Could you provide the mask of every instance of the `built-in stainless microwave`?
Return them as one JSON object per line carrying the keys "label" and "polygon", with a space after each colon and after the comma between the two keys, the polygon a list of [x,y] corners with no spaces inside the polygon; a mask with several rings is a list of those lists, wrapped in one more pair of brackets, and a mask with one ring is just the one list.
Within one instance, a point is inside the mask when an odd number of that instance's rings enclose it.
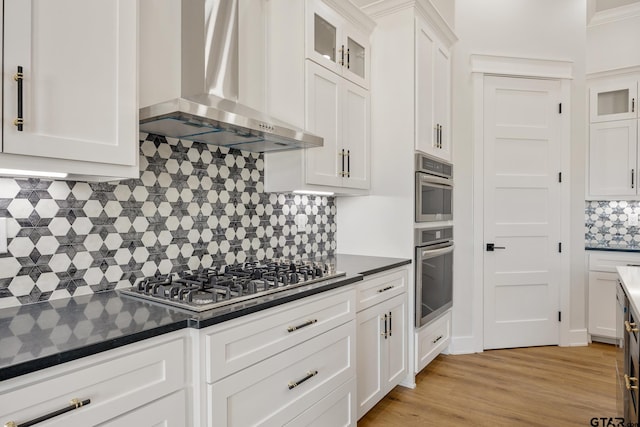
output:
{"label": "built-in stainless microwave", "polygon": [[453,174],[452,165],[439,159],[436,159],[421,153],[416,154],[415,191],[415,221],[420,222],[443,221],[452,220]]}

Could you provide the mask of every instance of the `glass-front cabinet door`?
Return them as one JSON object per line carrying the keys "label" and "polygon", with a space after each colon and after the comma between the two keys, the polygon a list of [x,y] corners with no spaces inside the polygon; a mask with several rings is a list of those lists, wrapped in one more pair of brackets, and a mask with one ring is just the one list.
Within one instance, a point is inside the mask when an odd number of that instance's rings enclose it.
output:
{"label": "glass-front cabinet door", "polygon": [[341,76],[346,78],[363,87],[368,89],[368,68],[369,60],[368,55],[369,45],[367,37],[363,36],[343,17],[320,0],[307,0],[306,41],[306,57]]}
{"label": "glass-front cabinet door", "polygon": [[593,84],[590,89],[590,122],[599,122],[630,119],[638,117],[638,82],[636,78],[621,78]]}

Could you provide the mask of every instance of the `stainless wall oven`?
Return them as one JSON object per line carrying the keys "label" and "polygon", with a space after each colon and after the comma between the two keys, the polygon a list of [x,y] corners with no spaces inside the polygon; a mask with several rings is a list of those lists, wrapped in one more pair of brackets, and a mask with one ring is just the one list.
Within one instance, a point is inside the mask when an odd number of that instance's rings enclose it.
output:
{"label": "stainless wall oven", "polygon": [[452,210],[453,180],[452,165],[446,162],[432,158],[426,155],[418,153],[415,160],[415,222],[447,221],[453,219]]}
{"label": "stainless wall oven", "polygon": [[453,230],[451,226],[437,228],[416,230],[416,245],[415,249],[416,257],[415,295],[416,304],[415,311],[416,315],[415,322],[417,328],[425,325],[443,313],[452,306],[453,268],[453,252],[454,248],[453,237]]}

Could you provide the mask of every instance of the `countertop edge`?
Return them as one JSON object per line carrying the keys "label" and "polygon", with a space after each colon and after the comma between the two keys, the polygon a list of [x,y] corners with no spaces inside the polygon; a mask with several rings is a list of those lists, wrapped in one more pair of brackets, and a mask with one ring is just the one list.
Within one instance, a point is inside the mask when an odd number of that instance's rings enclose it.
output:
{"label": "countertop edge", "polygon": [[379,273],[403,266],[412,264],[412,260],[411,259],[407,259],[405,260],[396,262],[396,263],[391,264],[364,271],[359,272],[360,275],[366,276],[375,274]]}
{"label": "countertop edge", "polygon": [[636,253],[640,253],[640,248],[621,248],[599,247],[585,247],[586,252],[587,251],[594,251],[615,252],[619,252]]}
{"label": "countertop edge", "polygon": [[19,363],[0,369],[0,381],[6,380],[31,373],[102,352],[110,350],[154,337],[162,335],[188,327],[188,318],[154,328],[88,345],[74,349],[65,351],[29,361]]}

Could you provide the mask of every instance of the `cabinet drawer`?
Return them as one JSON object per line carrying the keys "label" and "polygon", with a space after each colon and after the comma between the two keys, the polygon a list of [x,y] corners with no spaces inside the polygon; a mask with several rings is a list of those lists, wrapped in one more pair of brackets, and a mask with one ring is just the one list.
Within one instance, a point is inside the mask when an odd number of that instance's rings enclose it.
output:
{"label": "cabinet drawer", "polygon": [[205,349],[206,377],[207,382],[212,383],[241,369],[247,367],[353,319],[355,315],[355,293],[351,288],[306,299],[279,307],[272,308],[243,318],[207,329],[203,336]]}
{"label": "cabinet drawer", "polygon": [[589,271],[597,271],[617,273],[616,268],[618,266],[636,265],[640,267],[640,253],[629,253],[625,252],[621,253],[597,253],[591,252],[589,255]]}
{"label": "cabinet drawer", "polygon": [[162,426],[167,427],[182,427],[190,424],[187,422],[186,395],[186,390],[181,390],[175,393],[148,404],[131,412],[99,425],[99,427],[121,427],[125,426],[148,427]]}
{"label": "cabinet drawer", "polygon": [[219,381],[211,385],[207,385],[208,403],[208,425],[233,426],[265,425],[282,425],[298,415],[355,375],[355,361],[353,352],[355,332],[355,322],[351,321],[286,351]]}
{"label": "cabinet drawer", "polygon": [[421,330],[416,332],[416,372],[420,371],[432,361],[448,344],[450,340],[451,320],[451,311],[448,311],[441,317],[426,326]]}
{"label": "cabinet drawer", "polygon": [[354,416],[355,412],[355,399],[356,391],[355,380],[351,379],[307,410],[285,425],[287,427],[301,426],[310,427],[314,426],[318,427],[333,426],[356,426],[356,420]]}
{"label": "cabinet drawer", "polygon": [[19,424],[66,407],[72,399],[92,399],[89,405],[58,416],[49,421],[49,426],[94,425],[112,419],[116,416],[140,407],[152,401],[183,388],[186,381],[185,337],[169,339],[153,339],[96,355],[2,382],[0,386],[0,422],[5,423],[11,420]]}
{"label": "cabinet drawer", "polygon": [[356,311],[360,311],[407,291],[407,270],[403,269],[389,273],[377,275],[360,283],[356,286]]}

